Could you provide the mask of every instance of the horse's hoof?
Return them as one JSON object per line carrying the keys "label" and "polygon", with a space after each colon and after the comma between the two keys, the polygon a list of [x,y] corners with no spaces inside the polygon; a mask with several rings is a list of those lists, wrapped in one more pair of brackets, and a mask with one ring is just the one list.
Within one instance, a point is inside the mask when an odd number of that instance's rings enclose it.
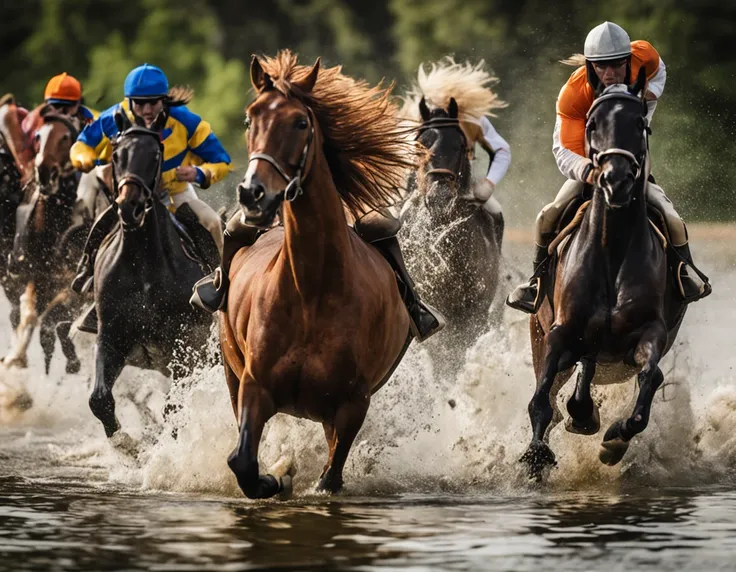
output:
{"label": "horse's hoof", "polygon": [[293,491],[292,478],[289,474],[280,477],[280,485],[279,496],[281,500],[286,500],[291,498]]}
{"label": "horse's hoof", "polygon": [[594,435],[598,433],[600,429],[600,420],[598,408],[594,408],[592,415],[589,419],[583,422],[578,421],[572,417],[568,417],[566,420],[565,425],[566,430],[571,433],[583,435]]}
{"label": "horse's hoof", "polygon": [[80,371],[81,367],[81,363],[78,359],[68,360],[66,366],[66,374],[76,374]]}
{"label": "horse's hoof", "polygon": [[543,480],[544,473],[549,468],[556,466],[556,459],[554,454],[547,444],[541,441],[533,441],[519,460],[519,462],[526,464],[528,467],[528,475],[530,479],[538,481]]}
{"label": "horse's hoof", "polygon": [[599,452],[599,458],[601,462],[612,467],[621,461],[630,444],[619,437],[615,437],[615,438],[602,442]]}

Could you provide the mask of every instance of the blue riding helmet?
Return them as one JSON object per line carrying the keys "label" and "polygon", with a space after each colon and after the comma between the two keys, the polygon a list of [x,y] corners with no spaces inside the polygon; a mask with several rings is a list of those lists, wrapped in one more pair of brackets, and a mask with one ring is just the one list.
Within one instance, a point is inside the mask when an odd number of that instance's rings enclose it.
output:
{"label": "blue riding helmet", "polygon": [[155,66],[146,63],[132,70],[127,76],[124,83],[124,96],[127,98],[158,98],[167,95],[169,88],[167,77],[161,69]]}

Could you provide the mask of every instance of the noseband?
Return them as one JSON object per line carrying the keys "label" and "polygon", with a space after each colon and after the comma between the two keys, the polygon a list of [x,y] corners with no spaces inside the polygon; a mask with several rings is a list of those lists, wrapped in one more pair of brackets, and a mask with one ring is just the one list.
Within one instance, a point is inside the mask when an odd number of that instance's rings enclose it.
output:
{"label": "noseband", "polygon": [[[589,148],[589,157],[596,168],[601,165],[605,157],[617,155],[622,156],[628,160],[635,172],[635,180],[638,180],[642,173],[646,156],[645,150],[640,157],[625,149],[614,147],[599,151],[594,148],[590,145],[591,130],[591,117],[593,112],[602,102],[615,99],[634,101],[638,104],[642,105],[642,100],[634,95],[628,93],[614,92],[600,97],[594,101],[587,115],[586,132],[586,142]],[[648,149],[648,135],[651,131],[646,119],[646,115],[644,112],[643,117],[645,123],[642,135],[645,141],[645,149]]]}
{"label": "noseband", "polygon": [[[419,127],[415,140],[418,140],[424,132],[430,129],[438,129],[457,128],[463,137],[464,143],[463,147],[467,149],[467,138],[460,126],[459,119],[446,117],[437,117],[428,120]],[[442,168],[436,168],[425,171],[425,176],[432,175],[448,175],[453,181],[458,178],[458,174],[450,169]]]}
{"label": "noseband", "polygon": [[265,161],[271,165],[287,183],[286,187],[278,196],[289,202],[293,202],[299,195],[303,194],[303,184],[307,177],[307,173],[304,172],[310,149],[314,136],[314,126],[313,113],[311,109],[307,107],[309,127],[308,137],[300,157],[296,173],[294,177],[289,177],[285,170],[273,156],[265,153],[254,153],[249,156],[249,164],[254,161]]}

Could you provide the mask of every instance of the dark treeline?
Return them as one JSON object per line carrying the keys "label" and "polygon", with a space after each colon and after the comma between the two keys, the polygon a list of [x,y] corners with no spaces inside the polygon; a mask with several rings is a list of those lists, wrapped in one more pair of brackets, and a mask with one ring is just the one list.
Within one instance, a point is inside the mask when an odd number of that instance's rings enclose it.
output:
{"label": "dark treeline", "polygon": [[243,109],[249,98],[248,62],[252,53],[271,53],[288,46],[308,61],[321,55],[326,64],[342,64],[348,73],[375,81],[384,77],[404,86],[413,76],[419,63],[453,53],[457,58],[484,58],[501,81],[497,90],[509,104],[494,123],[512,145],[513,166],[499,191],[505,203],[524,202],[530,214],[555,192],[561,181],[550,152],[556,94],[571,71],[557,61],[581,50],[587,30],[606,19],[622,24],[634,39],[648,39],[660,52],[669,69],[665,94],[654,118],[652,144],[655,175],[689,219],[731,220],[736,212],[735,171],[731,158],[736,156],[736,61],[732,41],[736,10],[736,0],[618,0],[614,2],[511,0],[30,0],[7,3],[0,24],[2,90],[14,92],[26,106],[40,102],[47,77],[65,70],[83,80],[88,105],[101,109],[121,99],[124,74],[143,60],[163,67],[172,82],[193,85],[197,94],[191,107],[209,120],[236,157],[243,155],[242,132]]}

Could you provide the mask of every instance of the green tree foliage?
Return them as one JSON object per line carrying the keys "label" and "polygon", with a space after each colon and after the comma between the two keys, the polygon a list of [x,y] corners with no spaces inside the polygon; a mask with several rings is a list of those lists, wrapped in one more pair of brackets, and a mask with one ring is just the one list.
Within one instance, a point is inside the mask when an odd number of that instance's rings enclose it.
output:
{"label": "green tree foliage", "polygon": [[732,183],[736,171],[729,159],[735,155],[736,110],[736,63],[732,48],[732,24],[736,19],[736,4],[719,0],[619,0],[613,3],[529,0],[276,0],[31,0],[7,3],[0,24],[0,64],[3,70],[3,91],[12,91],[28,106],[39,103],[48,77],[65,70],[83,80],[88,105],[102,109],[121,100],[124,76],[134,66],[147,61],[163,67],[173,84],[191,84],[196,95],[190,107],[209,121],[235,157],[243,157],[242,130],[243,109],[249,98],[248,68],[252,53],[273,53],[286,46],[299,52],[306,63],[321,55],[326,65],[342,64],[347,73],[376,81],[383,77],[397,80],[400,89],[414,77],[418,65],[452,53],[459,58],[485,59],[500,80],[498,92],[510,104],[493,123],[512,145],[512,168],[499,189],[502,200],[529,218],[555,193],[562,181],[550,152],[556,94],[572,70],[557,62],[581,49],[587,30],[606,19],[622,24],[634,39],[648,39],[659,50],[669,69],[667,86],[653,123],[652,147],[654,174],[688,218],[732,219],[736,210],[736,196]]}

